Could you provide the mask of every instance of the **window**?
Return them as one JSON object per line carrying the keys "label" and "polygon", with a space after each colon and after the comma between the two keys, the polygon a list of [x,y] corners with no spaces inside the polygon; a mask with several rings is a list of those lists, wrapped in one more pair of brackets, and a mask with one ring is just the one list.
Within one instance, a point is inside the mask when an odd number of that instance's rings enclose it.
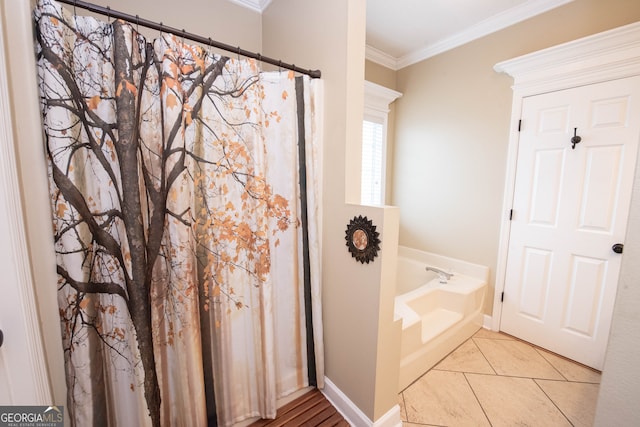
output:
{"label": "window", "polygon": [[384,157],[383,148],[386,148],[383,139],[384,123],[380,123],[378,119],[369,120],[365,117],[363,126],[361,189],[361,203],[371,205],[381,205],[383,201],[384,180],[385,176],[383,169]]}
{"label": "window", "polygon": [[387,118],[389,111],[389,104],[402,95],[398,92],[370,82],[365,82],[365,111],[363,125],[361,184],[361,204],[372,205],[385,205],[386,155]]}

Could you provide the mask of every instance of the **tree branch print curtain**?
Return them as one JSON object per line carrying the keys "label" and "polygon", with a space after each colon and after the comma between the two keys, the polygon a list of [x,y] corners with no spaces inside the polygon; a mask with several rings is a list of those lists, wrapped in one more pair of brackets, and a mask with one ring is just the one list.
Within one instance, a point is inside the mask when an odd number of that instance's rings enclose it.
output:
{"label": "tree branch print curtain", "polygon": [[302,268],[303,257],[297,148],[298,132],[304,126],[309,202],[309,245],[316,368],[320,385],[323,377],[320,293],[318,174],[321,83],[287,73],[260,73],[255,62],[218,56],[166,33],[150,42],[124,22],[105,23],[90,17],[75,16],[52,0],[39,0],[35,12],[39,85],[49,172],[55,248],[57,253],[58,291],[70,413],[74,425],[205,426],[213,412],[213,395],[219,423],[226,426],[253,416],[274,417],[276,400],[308,385],[306,339]]}

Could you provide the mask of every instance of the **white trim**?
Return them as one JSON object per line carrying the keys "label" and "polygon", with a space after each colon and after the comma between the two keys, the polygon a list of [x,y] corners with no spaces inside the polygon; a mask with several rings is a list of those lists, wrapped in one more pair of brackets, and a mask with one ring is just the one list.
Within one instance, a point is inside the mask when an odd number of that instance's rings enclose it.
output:
{"label": "white trim", "polygon": [[394,405],[389,411],[377,420],[371,425],[374,427],[402,427],[401,412],[399,404]]}
{"label": "white trim", "polygon": [[231,2],[259,13],[263,13],[271,2],[273,0],[228,0]]}
{"label": "white trim", "polygon": [[510,217],[510,210],[513,205],[518,147],[519,136],[518,125],[521,114],[522,97],[514,95],[512,102],[512,110],[508,149],[507,154],[507,165],[505,175],[505,188],[503,196],[503,203],[497,262],[496,271],[496,277],[494,289],[494,297],[491,329],[495,331],[500,331],[500,324],[502,308],[502,292],[504,291],[509,243],[511,222]]}
{"label": "white trim", "polygon": [[31,380],[33,387],[33,404],[49,404],[53,402],[51,386],[43,344],[35,294],[31,272],[31,264],[26,242],[26,235],[17,166],[11,113],[12,107],[9,93],[8,70],[6,59],[4,33],[4,18],[0,12],[0,199],[0,204],[6,211],[9,233],[1,238],[7,240],[13,249],[13,259],[16,276],[16,283],[6,283],[5,286],[16,286],[18,293],[19,301],[14,302],[20,306],[18,310],[23,314],[20,320],[24,322],[25,338],[27,348],[22,350],[23,357],[28,359],[28,365],[31,366],[32,379],[21,379],[26,382]]}
{"label": "white trim", "polygon": [[370,45],[366,45],[365,50],[365,58],[368,60],[396,71],[399,69],[398,64],[398,59],[387,53]]}
{"label": "white trim", "polygon": [[640,22],[631,24],[562,44],[496,64],[494,70],[509,74],[514,78],[511,123],[507,159],[507,163],[495,287],[493,313],[491,324],[491,330],[499,330],[502,307],[500,294],[504,291],[510,228],[509,212],[513,203],[519,138],[518,127],[524,97],[627,77],[640,75]]}
{"label": "white trim", "polygon": [[356,427],[401,427],[402,424],[399,404],[393,407],[375,422],[373,422],[345,395],[329,378],[325,377],[325,385],[322,392],[329,401],[341,414],[350,425]]}
{"label": "white trim", "polygon": [[374,55],[369,56],[369,47],[367,51],[366,58],[396,71],[460,46],[528,19],[568,3],[575,0],[543,0],[539,1],[528,1],[486,19],[462,31],[413,51],[398,58],[392,56],[380,51]]}
{"label": "white trim", "polygon": [[382,156],[381,163],[382,169],[380,197],[381,205],[386,205],[386,186],[387,176],[386,172],[387,156],[388,114],[390,111],[390,104],[403,95],[402,93],[365,80],[364,93],[364,120],[368,120],[373,117],[382,121]]}
{"label": "white trim", "polygon": [[402,93],[368,81],[365,81],[365,99],[364,101],[365,109],[372,109],[387,114],[390,110],[389,105],[397,99],[402,96]]}
{"label": "white trim", "polygon": [[486,313],[483,317],[483,323],[482,327],[489,330],[493,330],[492,325],[493,327],[493,321],[492,316],[486,315]]}
{"label": "white trim", "polygon": [[525,55],[498,63],[493,67],[496,71],[506,73],[514,77],[513,89],[520,96],[525,96],[632,76],[640,73],[640,21],[631,24]]}

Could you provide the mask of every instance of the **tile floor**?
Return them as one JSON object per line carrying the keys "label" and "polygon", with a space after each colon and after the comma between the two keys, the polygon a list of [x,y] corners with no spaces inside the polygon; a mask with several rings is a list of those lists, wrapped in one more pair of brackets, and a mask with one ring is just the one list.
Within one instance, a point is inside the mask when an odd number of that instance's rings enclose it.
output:
{"label": "tile floor", "polygon": [[591,426],[593,422],[600,379],[600,373],[504,334],[482,329],[401,393],[399,399],[404,427],[429,426],[510,426],[539,426],[544,427],[567,426]]}

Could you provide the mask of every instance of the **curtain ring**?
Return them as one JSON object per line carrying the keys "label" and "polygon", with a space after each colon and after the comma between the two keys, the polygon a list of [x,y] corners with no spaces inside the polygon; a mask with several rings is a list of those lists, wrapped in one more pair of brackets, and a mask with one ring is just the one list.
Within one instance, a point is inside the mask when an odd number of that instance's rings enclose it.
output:
{"label": "curtain ring", "polygon": [[182,43],[184,46],[185,42],[185,35],[186,33],[184,27],[182,30]]}
{"label": "curtain ring", "polygon": [[240,60],[240,51],[241,49],[239,45],[237,48],[237,58],[239,62]]}
{"label": "curtain ring", "polygon": [[159,23],[160,29],[160,38],[164,37],[163,36],[163,23],[161,22]]}
{"label": "curtain ring", "polygon": [[208,41],[208,53],[211,57],[212,55],[212,46],[213,42],[211,38],[209,36]]}
{"label": "curtain ring", "polygon": [[136,14],[136,32],[140,33],[139,32],[139,15]]}
{"label": "curtain ring", "polygon": [[278,71],[281,72],[282,72],[282,60],[279,60],[278,63]]}
{"label": "curtain ring", "polygon": [[107,11],[107,23],[110,23],[111,15],[111,11],[110,6],[108,6],[106,7]]}

